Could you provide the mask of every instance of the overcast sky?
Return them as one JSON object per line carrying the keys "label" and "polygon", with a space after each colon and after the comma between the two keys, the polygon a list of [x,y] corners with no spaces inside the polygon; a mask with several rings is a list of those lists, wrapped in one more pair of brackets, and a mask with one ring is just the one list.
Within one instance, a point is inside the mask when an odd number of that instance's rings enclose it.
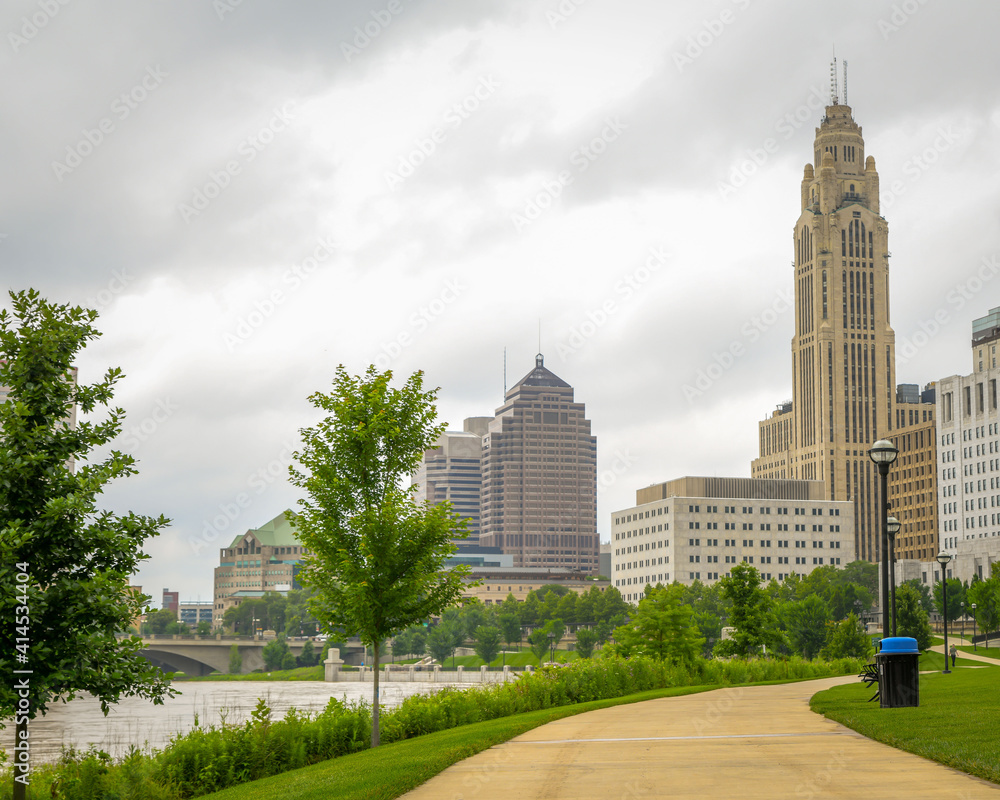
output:
{"label": "overcast sky", "polygon": [[491,415],[509,386],[532,368],[540,331],[546,365],[575,388],[599,439],[598,529],[606,541],[611,511],[633,505],[636,488],[686,475],[747,476],[757,448],[757,422],[791,394],[792,227],[799,213],[799,183],[830,88],[831,53],[848,61],[848,100],[877,164],[890,239],[892,323],[897,335],[897,381],[921,383],[971,371],[970,320],[999,305],[1000,6],[992,2],[664,2],[649,0],[393,0],[362,2],[236,0],[111,3],[8,0],[0,13],[2,83],[0,260],[9,288],[38,288],[48,299],[97,307],[104,336],[80,360],[80,380],[93,382],[112,364],[126,372],[115,399],[129,414],[119,446],[139,460],[140,474],[110,488],[106,506],[172,518],[137,579],[158,606],[163,587],[180,590],[182,599],[210,599],[219,546],[296,504],[285,476],[300,428],[319,419],[306,397],[329,387],[338,363],[357,373],[373,362],[404,376],[420,368],[440,391],[440,415],[456,430],[466,416]]}

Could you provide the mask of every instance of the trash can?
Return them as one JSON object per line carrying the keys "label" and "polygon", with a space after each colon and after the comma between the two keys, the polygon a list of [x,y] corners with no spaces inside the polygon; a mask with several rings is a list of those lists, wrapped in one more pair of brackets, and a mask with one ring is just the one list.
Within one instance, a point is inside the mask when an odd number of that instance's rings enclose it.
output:
{"label": "trash can", "polygon": [[890,637],[882,640],[880,652],[875,655],[879,679],[879,688],[880,708],[915,707],[919,706],[919,676],[918,661],[920,655],[915,638],[907,637]]}

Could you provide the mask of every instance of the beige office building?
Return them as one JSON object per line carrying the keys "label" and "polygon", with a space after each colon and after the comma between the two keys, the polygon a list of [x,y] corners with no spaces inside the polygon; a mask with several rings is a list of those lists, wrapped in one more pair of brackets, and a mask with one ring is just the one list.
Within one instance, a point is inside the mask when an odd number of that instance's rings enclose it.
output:
{"label": "beige office building", "polygon": [[233,539],[229,546],[220,549],[220,564],[214,571],[213,626],[221,628],[225,611],[240,604],[244,599],[262,597],[266,591],[286,591],[292,588],[298,588],[297,579],[301,561],[307,552],[300,543],[294,526],[284,512],[259,528],[249,530]]}
{"label": "beige office building", "polygon": [[887,223],[879,211],[879,178],[873,157],[866,156],[861,127],[854,121],[852,109],[833,96],[815,133],[813,164],[806,164],[800,188],[800,214],[793,231],[795,315],[795,334],[792,340],[792,399],[760,424],[760,456],[752,463],[752,477],[823,481],[826,499],[854,502],[853,525],[858,557],[873,561],[879,559],[879,475],[867,452],[875,441],[892,435],[895,419],[895,375],[894,334],[889,322],[889,260]]}
{"label": "beige office building", "polygon": [[793,572],[803,576],[818,566],[844,566],[855,559],[852,503],[829,500],[823,482],[814,481],[737,478],[686,477],[637,490],[635,506],[612,514],[612,583],[629,603],[642,599],[646,585],[667,584],[675,581],[689,585],[696,580],[710,584],[728,575],[735,564],[746,563],[756,567],[765,580],[783,580]]}
{"label": "beige office building", "polygon": [[537,355],[535,368],[506,393],[504,404],[497,411],[483,438],[483,473],[480,544],[512,555],[514,568],[539,567],[595,573],[599,570],[596,518],[596,437],[591,434],[591,422],[586,419],[584,403],[575,402],[573,388],[546,368],[541,354]]}
{"label": "beige office building", "polygon": [[938,528],[937,465],[937,434],[933,385],[927,386],[922,394],[916,394],[916,385],[902,385],[897,389],[896,420],[895,429],[889,439],[900,451],[888,474],[888,493],[891,506],[890,513],[899,520],[901,527],[896,537],[895,554],[897,559],[934,560],[939,550]]}

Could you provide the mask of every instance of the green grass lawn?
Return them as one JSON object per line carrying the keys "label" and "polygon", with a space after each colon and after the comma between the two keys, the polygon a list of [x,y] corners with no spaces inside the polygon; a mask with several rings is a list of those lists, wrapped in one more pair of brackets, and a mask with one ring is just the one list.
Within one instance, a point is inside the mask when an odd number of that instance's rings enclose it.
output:
{"label": "green grass lawn", "polygon": [[[434,733],[345,756],[204,796],[203,800],[269,800],[278,796],[284,800],[391,800],[420,785],[453,764],[541,725],[572,715],[617,705],[711,690],[719,686],[697,686],[654,690],[622,697],[542,710],[464,726]],[[483,775],[482,797],[500,796],[499,792],[489,792],[489,775]]]}
{"label": "green grass lawn", "polygon": [[[920,654],[917,668],[921,671],[943,671],[944,667],[945,657],[943,653],[927,651]],[[961,667],[980,666],[988,666],[980,662],[959,657],[956,660],[955,668]],[[951,669],[951,661],[949,656],[948,663],[948,668]]]}
{"label": "green grass lawn", "polygon": [[[1000,667],[986,667],[981,669],[958,669],[947,675],[940,672],[920,676],[920,707],[914,708],[882,709],[875,703],[867,702],[873,691],[859,683],[846,684],[819,693],[812,698],[810,705],[813,710],[839,722],[868,737],[996,783],[1000,783],[1000,695],[997,689],[1000,678]],[[942,654],[933,654],[943,661]]]}
{"label": "green grass lawn", "polygon": [[251,673],[238,675],[223,673],[214,673],[208,676],[194,677],[175,677],[176,681],[191,681],[195,682],[206,681],[324,681],[324,669],[322,665],[311,667],[305,667],[288,670],[279,670],[261,673]]}

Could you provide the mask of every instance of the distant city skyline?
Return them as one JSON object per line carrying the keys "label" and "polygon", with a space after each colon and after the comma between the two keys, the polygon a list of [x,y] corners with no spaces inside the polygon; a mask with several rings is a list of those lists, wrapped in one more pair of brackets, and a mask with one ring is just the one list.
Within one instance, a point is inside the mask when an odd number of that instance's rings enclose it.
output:
{"label": "distant city skyline", "polygon": [[847,0],[834,13],[809,3],[705,3],[405,2],[393,14],[384,2],[229,4],[225,13],[206,3],[39,6],[36,0],[12,0],[0,12],[5,183],[0,220],[0,265],[11,288],[35,287],[49,300],[94,306],[103,335],[80,359],[80,381],[92,384],[112,365],[125,371],[114,400],[128,413],[119,447],[138,458],[139,475],[116,483],[102,498],[108,509],[171,517],[134,580],[156,599],[167,586],[185,600],[210,599],[219,548],[297,504],[286,474],[301,429],[318,421],[308,395],[330,387],[338,363],[357,375],[374,363],[404,377],[423,368],[428,386],[440,386],[439,417],[455,430],[467,415],[502,404],[504,347],[511,379],[531,370],[540,335],[547,366],[572,384],[598,437],[597,526],[603,541],[611,536],[610,512],[632,506],[637,489],[685,475],[749,476],[760,416],[791,397],[791,226],[800,211],[798,187],[829,91],[830,56],[848,60],[848,101],[879,164],[881,211],[891,226],[891,325],[896,334],[896,382],[920,384],[970,372],[969,330],[1000,298],[1000,84],[1000,56],[993,41],[1000,10],[994,3],[883,5]]}

